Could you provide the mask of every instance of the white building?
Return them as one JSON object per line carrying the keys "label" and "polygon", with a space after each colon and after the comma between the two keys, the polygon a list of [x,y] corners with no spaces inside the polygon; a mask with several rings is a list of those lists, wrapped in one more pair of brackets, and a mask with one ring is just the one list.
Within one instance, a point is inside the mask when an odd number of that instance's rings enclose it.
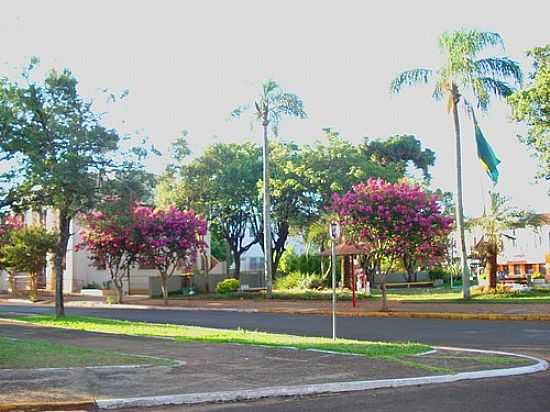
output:
{"label": "white building", "polygon": [[[540,215],[542,225],[536,229],[528,228],[515,229],[507,231],[502,238],[503,242],[503,251],[497,258],[498,271],[508,274],[523,275],[530,274],[538,272],[550,279],[550,212]],[[466,237],[468,251],[481,239],[482,235],[481,230],[475,230],[468,233]]]}
{"label": "white building", "polygon": [[[74,246],[81,242],[80,229],[77,218],[71,222],[70,231],[72,235],[69,239],[65,263],[65,268],[63,278],[63,290],[67,293],[79,292],[85,286],[97,285],[101,289],[110,279],[109,271],[104,267],[100,267],[90,258],[86,249],[82,248],[76,251]],[[130,276],[130,293],[149,294],[149,278],[160,276],[155,268],[140,267],[138,266],[131,269]],[[24,223],[29,224],[43,224],[49,229],[54,229],[56,217],[53,211],[49,210],[43,214],[28,211],[24,216]],[[52,264],[48,264],[38,282],[40,288],[55,290],[55,279]],[[209,271],[211,260],[209,247],[210,243],[210,234],[207,234],[205,240],[208,246],[203,256],[197,257],[196,267],[201,271]],[[7,291],[9,287],[8,276],[6,272],[0,272],[0,291]],[[18,274],[17,279],[18,288],[23,289],[27,286],[27,278],[25,274]],[[125,291],[128,292],[128,282],[125,282]]]}

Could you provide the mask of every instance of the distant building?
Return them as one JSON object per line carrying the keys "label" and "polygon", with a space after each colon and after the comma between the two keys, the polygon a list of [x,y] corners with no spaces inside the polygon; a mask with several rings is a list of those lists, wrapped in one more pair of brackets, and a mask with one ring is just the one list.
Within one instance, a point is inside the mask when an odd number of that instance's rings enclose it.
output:
{"label": "distant building", "polygon": [[[75,252],[75,246],[81,242],[79,220],[73,219],[70,230],[72,235],[69,240],[65,262],[65,268],[63,278],[63,289],[65,293],[79,292],[83,287],[95,285],[101,288],[111,279],[106,267],[100,265],[90,258],[85,247]],[[149,294],[149,277],[160,275],[156,269],[138,265],[130,270],[130,281],[125,283],[125,293]],[[23,221],[27,224],[41,224],[50,229],[55,227],[57,218],[51,209],[43,213],[29,212],[25,213]],[[50,290],[55,290],[55,280],[53,266],[49,263],[39,278],[39,288]],[[204,255],[197,257],[196,268],[202,271],[208,271],[212,263],[209,246],[210,242],[210,234],[207,234],[205,240],[208,246]],[[27,289],[27,274],[17,274],[17,286],[19,290]],[[8,289],[9,285],[7,272],[0,272],[0,291]]]}
{"label": "distant building", "polygon": [[[540,214],[541,226],[535,229],[531,228],[514,229],[510,230],[503,234],[502,238],[503,244],[503,251],[497,258],[497,272],[509,275],[524,275],[536,273],[538,272],[550,280],[550,213]],[[481,230],[477,229],[467,233],[466,240],[467,246],[467,250],[472,250],[472,247],[481,239],[482,235]]]}

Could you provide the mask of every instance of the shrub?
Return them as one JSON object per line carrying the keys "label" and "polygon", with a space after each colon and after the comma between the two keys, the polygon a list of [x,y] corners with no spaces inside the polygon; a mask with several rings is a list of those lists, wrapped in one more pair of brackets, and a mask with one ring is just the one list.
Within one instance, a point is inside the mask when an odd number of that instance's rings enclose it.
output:
{"label": "shrub", "polygon": [[320,275],[316,274],[312,275],[306,276],[302,279],[301,285],[300,286],[305,289],[322,289],[323,287],[323,281]]}
{"label": "shrub", "polygon": [[295,254],[293,248],[289,246],[283,255],[279,263],[279,267],[278,268],[281,273],[289,274],[293,272],[300,272],[306,274],[314,274],[320,272],[321,256],[305,255],[299,255]]}
{"label": "shrub", "polygon": [[287,275],[277,278],[274,283],[274,289],[292,289],[299,288],[304,276],[301,272],[292,272]]}
{"label": "shrub", "polygon": [[431,268],[428,272],[431,280],[443,279],[445,281],[449,281],[452,274],[452,276],[455,281],[461,278],[461,274],[459,268],[455,266],[437,266]]}
{"label": "shrub", "polygon": [[531,274],[531,278],[534,279],[542,279],[543,277],[543,275],[539,272],[535,272]]}
{"label": "shrub", "polygon": [[86,284],[85,284],[80,288],[82,289],[101,289],[101,287],[95,282],[90,282]]}
{"label": "shrub", "polygon": [[501,284],[497,284],[496,288],[491,288],[487,286],[485,287],[479,287],[476,289],[478,293],[485,294],[493,295],[506,294],[511,294],[515,293],[511,288],[510,286]]}
{"label": "shrub", "polygon": [[234,279],[230,278],[232,279],[226,279],[221,282],[217,284],[216,289],[217,293],[222,294],[224,294],[237,291],[239,289],[240,285],[240,281],[238,279]]}

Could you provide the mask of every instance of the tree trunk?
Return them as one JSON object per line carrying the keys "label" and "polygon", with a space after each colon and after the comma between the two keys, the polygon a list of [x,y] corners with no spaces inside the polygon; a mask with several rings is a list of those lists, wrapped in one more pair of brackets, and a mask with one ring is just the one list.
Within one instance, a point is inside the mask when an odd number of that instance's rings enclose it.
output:
{"label": "tree trunk", "polygon": [[18,294],[17,288],[16,279],[15,277],[16,273],[12,271],[8,271],[8,279],[10,291],[10,294],[13,296],[17,296]]}
{"label": "tree trunk", "polygon": [[458,91],[457,86],[453,83],[451,92],[453,101],[452,108],[456,142],[456,177],[457,181],[456,192],[456,198],[455,202],[456,206],[456,218],[458,241],[460,246],[461,256],[461,261],[463,288],[463,299],[470,299],[470,292],[469,271],[467,263],[467,254],[465,242],[464,227],[463,205],[462,182],[462,172],[461,137],[458,110],[458,104],[460,99],[460,95]]}
{"label": "tree trunk", "polygon": [[229,278],[230,274],[231,253],[231,247],[229,242],[226,238],[225,240],[225,244],[226,262],[225,269],[226,273],[226,277]]}
{"label": "tree trunk", "polygon": [[160,280],[161,278],[161,290],[162,292],[164,305],[168,305],[168,299],[167,280],[167,276],[165,273],[161,273]]}
{"label": "tree trunk", "polygon": [[63,274],[64,270],[63,265],[67,250],[67,246],[70,235],[70,223],[71,219],[66,210],[59,210],[59,238],[54,259],[55,265],[56,289],[56,308],[55,306],[56,319],[65,316],[64,309],[63,282]]}
{"label": "tree trunk", "polygon": [[29,273],[30,277],[30,285],[29,300],[32,302],[36,302],[38,299],[37,292],[38,274],[36,273]]}
{"label": "tree trunk", "polygon": [[485,271],[489,281],[489,286],[491,289],[495,289],[497,284],[497,254],[492,250],[488,257],[487,255]]}
{"label": "tree trunk", "polygon": [[234,278],[238,280],[240,280],[241,260],[241,254],[239,253],[235,253],[234,251],[234,261],[235,269],[233,275]]}
{"label": "tree trunk", "polygon": [[385,279],[382,279],[380,286],[382,293],[382,303],[381,310],[382,312],[386,312],[389,311],[389,308],[387,300],[387,292],[386,288]]}
{"label": "tree trunk", "polygon": [[123,282],[121,278],[116,278],[116,277],[112,279],[112,283],[114,287],[115,296],[116,298],[116,303],[119,304],[123,303]]}

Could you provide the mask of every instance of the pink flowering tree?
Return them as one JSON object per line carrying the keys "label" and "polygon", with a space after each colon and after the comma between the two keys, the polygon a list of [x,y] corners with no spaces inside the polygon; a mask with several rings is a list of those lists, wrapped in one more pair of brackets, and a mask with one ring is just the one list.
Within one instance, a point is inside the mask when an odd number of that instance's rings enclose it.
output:
{"label": "pink flowering tree", "polygon": [[139,207],[135,209],[134,214],[136,224],[134,230],[137,242],[141,245],[138,257],[140,263],[154,267],[160,272],[161,288],[165,304],[168,304],[168,298],[167,281],[179,267],[182,271],[190,271],[198,255],[207,246],[203,239],[207,232],[207,224],[205,220],[195,214],[192,210],[182,211],[173,206],[166,209],[154,209],[147,207]]}
{"label": "pink flowering tree", "polygon": [[380,285],[382,292],[382,311],[388,310],[385,279],[392,269],[392,264],[405,258],[415,262],[427,263],[439,259],[442,251],[441,239],[445,239],[452,229],[453,219],[442,214],[437,197],[427,195],[418,186],[407,183],[389,183],[379,179],[370,179],[366,184],[362,183],[353,186],[352,190],[341,196],[334,194],[333,199],[333,207],[340,217],[346,239],[362,246],[366,250],[368,261],[379,263],[383,260],[388,263],[381,274]]}
{"label": "pink flowering tree", "polygon": [[129,277],[129,271],[136,261],[140,248],[139,242],[136,242],[134,234],[134,225],[131,220],[126,216],[121,217],[116,214],[108,214],[101,212],[95,212],[83,217],[82,222],[84,227],[81,233],[81,243],[77,245],[77,249],[85,247],[89,254],[89,257],[99,266],[105,266],[110,275],[111,283],[116,295],[116,303],[122,303],[123,299],[123,293],[124,279]]}
{"label": "pink flowering tree", "polygon": [[15,275],[13,268],[11,268],[6,256],[4,252],[6,247],[11,244],[11,234],[16,231],[21,230],[24,226],[22,219],[16,216],[10,215],[4,217],[0,217],[0,271],[6,270],[8,274],[8,278],[11,294],[17,294]]}

